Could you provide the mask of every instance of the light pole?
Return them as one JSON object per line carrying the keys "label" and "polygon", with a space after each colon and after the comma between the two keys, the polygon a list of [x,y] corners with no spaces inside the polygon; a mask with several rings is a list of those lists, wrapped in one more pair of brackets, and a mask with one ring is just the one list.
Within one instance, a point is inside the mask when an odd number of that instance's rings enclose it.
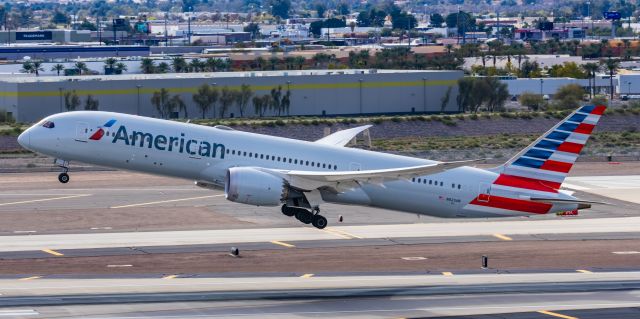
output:
{"label": "light pole", "polygon": [[362,93],[363,85],[363,79],[359,79],[359,112],[361,116],[363,112],[363,97]]}
{"label": "light pole", "polygon": [[137,109],[136,114],[139,115],[140,115],[140,88],[142,88],[142,85],[136,85],[137,93]]}
{"label": "light pole", "polygon": [[540,82],[540,93],[542,99],[544,95],[543,94],[543,83],[544,81],[541,77]]}
{"label": "light pole", "polygon": [[426,101],[426,81],[427,79],[423,77],[422,79],[423,83],[423,111],[425,114],[427,110]]}
{"label": "light pole", "polygon": [[630,88],[631,82],[629,81],[625,82],[627,83],[628,89],[627,95],[630,95]]}
{"label": "light pole", "polygon": [[188,20],[188,45],[192,44],[191,43],[191,15],[192,7],[189,7],[189,12],[187,16]]}

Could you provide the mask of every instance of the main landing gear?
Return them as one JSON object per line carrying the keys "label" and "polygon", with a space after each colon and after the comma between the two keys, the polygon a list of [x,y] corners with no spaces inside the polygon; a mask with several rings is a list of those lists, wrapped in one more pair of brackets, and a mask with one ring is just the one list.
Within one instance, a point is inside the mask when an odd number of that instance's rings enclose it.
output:
{"label": "main landing gear", "polygon": [[325,228],[328,224],[327,219],[323,216],[319,214],[319,209],[315,209],[311,211],[301,208],[294,207],[290,207],[285,204],[281,209],[283,214],[290,217],[294,217],[304,224],[311,224],[315,227],[319,229]]}
{"label": "main landing gear", "polygon": [[63,170],[63,172],[58,175],[58,178],[59,182],[64,184],[69,182],[70,178],[68,173],[69,169],[69,162],[64,160],[57,159],[53,162]]}

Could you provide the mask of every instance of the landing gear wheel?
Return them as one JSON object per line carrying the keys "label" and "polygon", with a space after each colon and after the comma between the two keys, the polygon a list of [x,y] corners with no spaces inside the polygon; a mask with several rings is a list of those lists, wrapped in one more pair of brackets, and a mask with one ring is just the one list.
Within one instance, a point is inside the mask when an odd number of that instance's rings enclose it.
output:
{"label": "landing gear wheel", "polygon": [[311,223],[313,219],[313,215],[309,212],[303,209],[298,209],[297,211],[296,209],[295,215],[296,219],[305,224],[309,224]]}
{"label": "landing gear wheel", "polygon": [[317,228],[320,229],[324,229],[328,224],[327,220],[324,216],[320,215],[314,215],[313,218],[312,225]]}
{"label": "landing gear wheel", "polygon": [[65,184],[63,183],[68,183],[70,178],[68,174],[66,173],[60,173],[58,177],[59,182]]}
{"label": "landing gear wheel", "polygon": [[289,217],[291,217],[295,215],[295,213],[296,213],[294,208],[290,207],[285,204],[284,206],[283,204],[281,210],[283,214]]}

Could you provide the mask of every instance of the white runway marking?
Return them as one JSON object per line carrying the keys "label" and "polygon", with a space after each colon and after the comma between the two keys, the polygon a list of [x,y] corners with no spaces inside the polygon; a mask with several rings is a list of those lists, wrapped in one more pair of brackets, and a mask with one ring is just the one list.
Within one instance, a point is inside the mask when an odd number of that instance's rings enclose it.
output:
{"label": "white runway marking", "polygon": [[40,314],[36,311],[32,309],[12,309],[10,310],[0,310],[0,317],[7,317],[26,316],[38,315]]}
{"label": "white runway marking", "polygon": [[143,203],[131,204],[127,205],[115,206],[110,207],[110,208],[115,209],[124,208],[135,207],[151,205],[158,204],[175,202],[184,201],[188,201],[192,200],[210,198],[224,196],[224,194],[220,194],[218,195],[214,195],[204,196],[185,198],[168,200],[160,201],[156,201]]}
{"label": "white runway marking", "polygon": [[91,196],[93,194],[81,194],[79,195],[74,195],[58,197],[41,199],[23,201],[4,203],[0,203],[0,206],[4,206],[21,204],[25,204],[39,202],[49,201],[67,199],[74,198]]}
{"label": "white runway marking", "polygon": [[614,253],[612,254],[625,255],[640,254],[640,251],[616,251],[611,253]]}

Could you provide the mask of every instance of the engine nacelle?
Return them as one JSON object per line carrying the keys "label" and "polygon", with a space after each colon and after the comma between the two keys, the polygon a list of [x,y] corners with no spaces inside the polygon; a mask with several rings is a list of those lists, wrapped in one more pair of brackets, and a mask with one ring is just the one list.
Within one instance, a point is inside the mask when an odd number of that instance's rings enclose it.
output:
{"label": "engine nacelle", "polygon": [[226,199],[234,202],[259,206],[279,206],[288,196],[288,188],[283,179],[268,173],[263,172],[253,168],[243,167],[234,167],[227,170],[225,181],[225,195]]}

